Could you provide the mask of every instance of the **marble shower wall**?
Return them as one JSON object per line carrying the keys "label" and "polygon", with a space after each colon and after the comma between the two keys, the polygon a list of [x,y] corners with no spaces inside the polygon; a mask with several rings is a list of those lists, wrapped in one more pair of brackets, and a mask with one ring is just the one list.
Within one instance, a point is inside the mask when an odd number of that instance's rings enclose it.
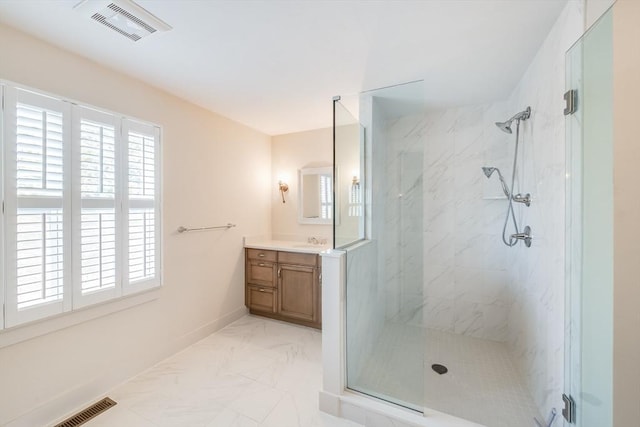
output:
{"label": "marble shower wall", "polygon": [[384,264],[387,290],[387,317],[447,332],[500,341],[507,340],[507,318],[511,300],[508,284],[508,251],[501,241],[502,226],[507,204],[496,175],[489,180],[482,173],[482,166],[499,167],[505,175],[512,169],[509,161],[513,149],[511,139],[492,124],[507,117],[506,104],[499,104],[463,107],[415,115],[387,121],[385,129],[386,153],[384,197],[386,202],[385,243],[398,250],[387,252]]}
{"label": "marble shower wall", "polygon": [[423,169],[424,147],[418,133],[412,132],[405,133],[403,129],[398,129],[402,135],[394,135],[387,126],[381,130],[379,136],[384,142],[384,148],[379,147],[384,179],[376,195],[384,208],[385,217],[381,228],[381,264],[384,270],[382,274],[386,288],[386,315],[388,319],[405,323],[421,323],[422,315],[422,297],[423,293],[422,278],[423,238],[422,234],[423,220]]}
{"label": "marble shower wall", "polygon": [[528,385],[531,393],[542,414],[548,414],[552,407],[561,408],[564,377],[565,252],[565,119],[563,115],[565,83],[565,52],[583,33],[583,10],[580,2],[570,0],[508,101],[509,109],[515,113],[530,104],[533,116],[523,126],[523,139],[518,190],[531,193],[533,201],[530,208],[522,211],[521,222],[531,226],[534,239],[530,249],[519,245],[513,253],[513,263],[510,271],[513,305],[508,317],[508,341],[516,362]]}

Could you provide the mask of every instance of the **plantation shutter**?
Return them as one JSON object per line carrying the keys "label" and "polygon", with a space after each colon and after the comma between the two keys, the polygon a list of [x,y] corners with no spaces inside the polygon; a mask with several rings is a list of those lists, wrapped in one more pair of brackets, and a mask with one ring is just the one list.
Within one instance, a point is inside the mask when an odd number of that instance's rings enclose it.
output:
{"label": "plantation shutter", "polygon": [[20,89],[5,87],[5,144],[4,148],[5,166],[5,239],[6,315],[5,322],[7,327],[35,320],[71,309],[71,301],[65,295],[71,282],[71,258],[65,250],[70,239],[70,192],[68,186],[70,150],[70,105],[61,101]]}
{"label": "plantation shutter", "polygon": [[331,219],[332,215],[332,178],[326,175],[319,175],[321,213],[320,216],[321,219]]}
{"label": "plantation shutter", "polygon": [[124,293],[135,292],[160,285],[160,173],[160,163],[159,128],[130,120],[123,120],[124,149],[126,160],[126,170],[124,176],[127,181],[124,187],[125,200],[124,204],[126,261],[123,289]]}
{"label": "plantation shutter", "polygon": [[75,107],[73,125],[74,144],[73,153],[74,223],[73,227],[74,273],[74,308],[110,299],[121,295],[120,264],[121,251],[120,246],[121,224],[120,194],[118,190],[120,183],[119,141],[120,137],[119,119],[113,115],[82,107]]}

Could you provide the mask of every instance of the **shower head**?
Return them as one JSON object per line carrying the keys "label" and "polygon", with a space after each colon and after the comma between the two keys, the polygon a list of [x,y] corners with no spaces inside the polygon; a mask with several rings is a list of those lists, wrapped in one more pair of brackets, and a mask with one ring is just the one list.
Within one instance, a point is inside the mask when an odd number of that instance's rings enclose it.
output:
{"label": "shower head", "polygon": [[487,178],[490,178],[493,173],[498,169],[494,167],[482,167],[482,169]]}
{"label": "shower head", "polygon": [[495,122],[496,126],[504,132],[509,134],[513,134],[512,133],[511,125],[514,120],[518,121],[523,120],[530,118],[531,112],[531,108],[527,107],[526,109],[518,113],[508,120],[504,122]]}

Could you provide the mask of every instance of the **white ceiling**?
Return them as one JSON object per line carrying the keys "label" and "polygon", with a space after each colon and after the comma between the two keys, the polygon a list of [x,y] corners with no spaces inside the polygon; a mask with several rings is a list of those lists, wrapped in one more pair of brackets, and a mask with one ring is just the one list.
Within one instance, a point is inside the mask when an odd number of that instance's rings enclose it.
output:
{"label": "white ceiling", "polygon": [[0,22],[19,29],[149,83],[225,116],[272,135],[331,126],[331,97],[423,79],[428,104],[435,106],[470,104],[505,99],[523,74],[567,0],[388,0],[384,1],[326,0],[219,0],[140,0],[136,2],[172,26],[173,30],[132,42],[72,9],[79,0],[0,0]]}

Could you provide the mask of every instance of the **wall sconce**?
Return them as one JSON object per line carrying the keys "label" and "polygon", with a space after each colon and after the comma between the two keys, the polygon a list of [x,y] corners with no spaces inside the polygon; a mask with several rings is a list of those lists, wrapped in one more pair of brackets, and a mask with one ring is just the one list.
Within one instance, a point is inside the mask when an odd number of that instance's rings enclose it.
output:
{"label": "wall sconce", "polygon": [[289,188],[287,184],[281,180],[278,183],[279,187],[279,191],[281,192],[282,199],[282,203],[286,203],[284,193],[288,191]]}

